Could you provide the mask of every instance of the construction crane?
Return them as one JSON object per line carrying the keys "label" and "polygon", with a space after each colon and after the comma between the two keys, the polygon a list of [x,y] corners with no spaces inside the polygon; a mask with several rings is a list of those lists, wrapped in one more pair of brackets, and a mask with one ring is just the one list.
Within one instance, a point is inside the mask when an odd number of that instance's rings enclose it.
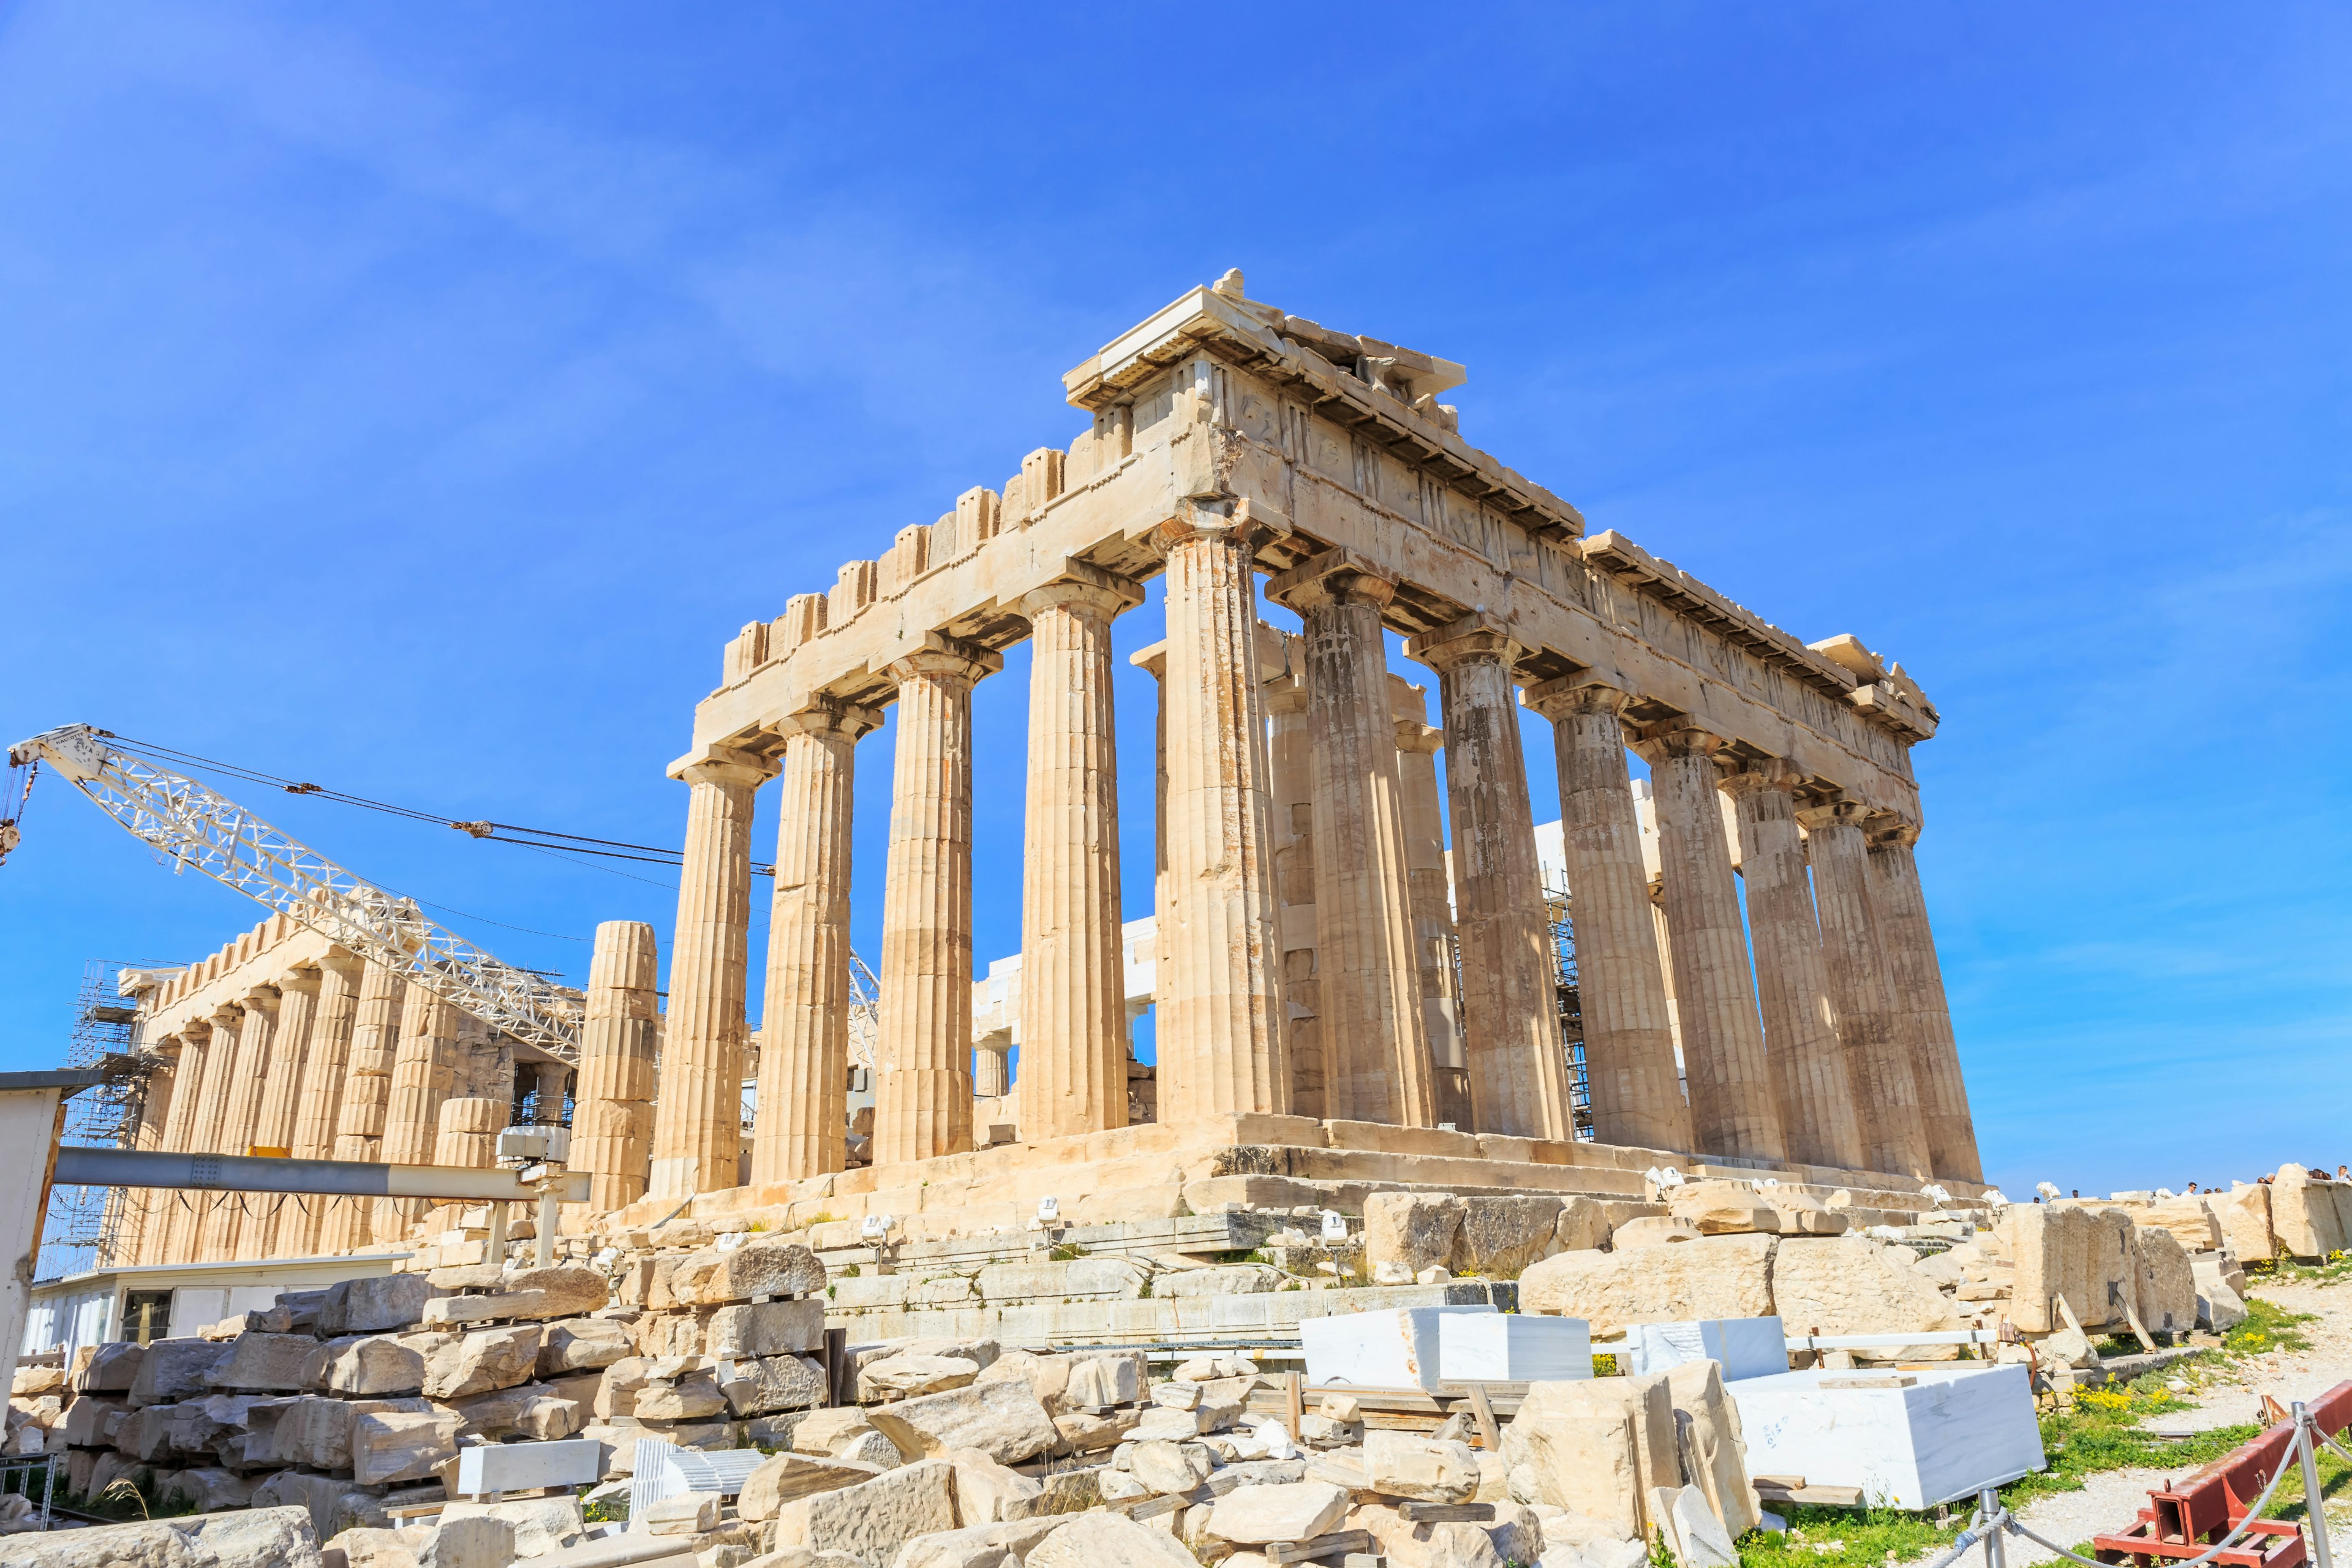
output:
{"label": "construction crane", "polygon": [[[330,939],[361,958],[391,969],[494,1028],[577,1068],[583,1011],[580,996],[530,971],[505,963],[425,915],[415,901],[378,889],[206,786],[127,751],[109,733],[88,725],[68,725],[40,733],[10,748],[9,763],[27,772],[23,790],[29,795],[33,773],[45,763],[96,803],[131,834],[173,861],[175,875],[191,867]],[[19,839],[17,824],[0,820],[0,860]]]}

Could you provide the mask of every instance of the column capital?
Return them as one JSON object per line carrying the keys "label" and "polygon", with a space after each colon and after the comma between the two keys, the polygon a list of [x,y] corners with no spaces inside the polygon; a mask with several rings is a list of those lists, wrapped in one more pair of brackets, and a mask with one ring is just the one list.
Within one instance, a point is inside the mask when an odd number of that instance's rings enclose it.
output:
{"label": "column capital", "polygon": [[319,967],[314,963],[289,969],[273,983],[281,993],[289,992],[315,994],[320,990],[322,977]]}
{"label": "column capital", "polygon": [[1654,764],[1662,758],[1703,756],[1713,760],[1727,743],[1726,739],[1694,723],[1688,716],[1679,716],[1639,726],[1636,733],[1633,750]]}
{"label": "column capital", "polygon": [[1472,660],[1493,659],[1509,668],[1530,650],[1489,617],[1474,614],[1406,641],[1406,657],[1428,665],[1441,674]]}
{"label": "column capital", "polygon": [[887,664],[883,672],[899,685],[919,677],[945,682],[960,682],[968,686],[1003,668],[1002,656],[977,645],[937,632],[926,634],[923,647]]}
{"label": "column capital", "polygon": [[1265,586],[1266,598],[1300,613],[1326,605],[1366,605],[1383,609],[1393,598],[1398,585],[1391,577],[1379,571],[1361,556],[1342,547],[1321,552],[1270,578]]}
{"label": "column capital", "polygon": [[1397,746],[1401,752],[1433,755],[1444,747],[1444,731],[1442,728],[1429,725],[1414,720],[1396,720],[1393,724]]}
{"label": "column capital", "polygon": [[1163,679],[1166,672],[1168,654],[1168,643],[1164,640],[1138,650],[1129,657],[1129,665],[1143,670],[1157,679]]}
{"label": "column capital", "polygon": [[1804,775],[1784,758],[1745,759],[1719,778],[1717,786],[1727,793],[1738,796],[1756,791],[1769,790],[1793,795],[1802,784]]}
{"label": "column capital", "polygon": [[1061,607],[1095,611],[1108,620],[1143,602],[1145,593],[1141,584],[1073,557],[1065,563],[1063,576],[1021,595],[1014,607],[1033,622],[1041,611]]}
{"label": "column capital", "polygon": [[1817,800],[1799,806],[1795,814],[1799,824],[1809,832],[1832,826],[1843,825],[1861,827],[1867,812],[1862,802],[1839,796]]}
{"label": "column capital", "polygon": [[259,1012],[267,1016],[273,1015],[281,999],[278,986],[275,984],[253,986],[243,993],[236,1004],[248,1012]]}
{"label": "column capital", "polygon": [[1293,531],[1289,519],[1273,509],[1245,498],[1230,500],[1216,499],[1188,499],[1179,503],[1179,510],[1148,531],[1139,542],[1162,556],[1180,544],[1200,538],[1230,537],[1254,556],[1258,547],[1271,539],[1287,536]]}
{"label": "column capital", "polygon": [[712,744],[700,747],[670,764],[668,776],[691,784],[755,787],[776,773],[774,763],[754,752],[737,748]]}
{"label": "column capital", "polygon": [[1920,826],[1898,812],[1882,810],[1867,814],[1862,824],[1868,844],[1874,848],[1893,845],[1915,845],[1920,834]]}
{"label": "column capital", "polygon": [[797,734],[818,734],[837,733],[854,741],[878,727],[882,717],[875,709],[821,696],[806,707],[769,727],[780,740]]}
{"label": "column capital", "polygon": [[1622,718],[1622,710],[1632,700],[1632,694],[1589,671],[1553,679],[1522,689],[1521,704],[1554,721],[1570,716],[1603,713]]}
{"label": "column capital", "polygon": [[243,1010],[238,1005],[225,1004],[209,1014],[208,1022],[215,1032],[235,1032],[242,1023]]}
{"label": "column capital", "polygon": [[332,946],[318,961],[321,969],[345,974],[357,974],[365,968],[366,960],[341,946]]}

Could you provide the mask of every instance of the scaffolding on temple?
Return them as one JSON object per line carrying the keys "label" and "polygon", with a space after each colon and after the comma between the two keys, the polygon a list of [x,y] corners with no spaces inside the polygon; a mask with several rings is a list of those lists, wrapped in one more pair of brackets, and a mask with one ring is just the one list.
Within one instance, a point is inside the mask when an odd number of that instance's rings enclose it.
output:
{"label": "scaffolding on temple", "polygon": [[1566,890],[1549,890],[1546,899],[1555,1005],[1568,1066],[1574,1140],[1590,1142],[1595,1139],[1573,932]]}
{"label": "scaffolding on temple", "polygon": [[[148,1075],[137,1066],[138,1007],[117,992],[111,978],[123,966],[112,961],[92,960],[85,963],[77,998],[66,1063],[71,1068],[111,1068],[102,1082],[67,1100],[62,1142],[79,1146],[130,1147],[135,1144]],[[124,1192],[120,1188],[57,1185],[51,1190],[37,1273],[42,1279],[106,1267],[114,1260]]]}

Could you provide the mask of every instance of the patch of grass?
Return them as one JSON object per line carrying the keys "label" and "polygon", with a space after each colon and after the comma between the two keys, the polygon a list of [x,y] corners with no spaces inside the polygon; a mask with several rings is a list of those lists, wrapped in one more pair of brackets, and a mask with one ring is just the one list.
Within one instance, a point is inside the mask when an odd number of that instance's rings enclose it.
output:
{"label": "patch of grass", "polygon": [[176,1489],[159,1496],[155,1487],[155,1471],[143,1467],[119,1479],[92,1497],[67,1494],[61,1483],[57,1501],[67,1507],[101,1518],[122,1521],[188,1516],[197,1511],[194,1500]]}
{"label": "patch of grass", "polygon": [[2309,1340],[2295,1325],[2315,1321],[2313,1314],[2299,1314],[2255,1296],[2245,1300],[2249,1316],[2225,1335],[2221,1355],[2232,1360],[2281,1349],[2294,1351],[2309,1349]]}
{"label": "patch of grass", "polygon": [[583,1510],[583,1521],[589,1524],[626,1521],[628,1518],[628,1504],[625,1497],[617,1495],[596,1500],[585,1505]]}
{"label": "patch of grass", "polygon": [[2322,1262],[2308,1264],[2284,1258],[2271,1262],[2263,1271],[2266,1277],[2280,1282],[2330,1285],[2352,1279],[2352,1253],[2338,1249],[2332,1252]]}
{"label": "patch of grass", "polygon": [[1072,1261],[1087,1256],[1086,1248],[1073,1242],[1061,1242],[1049,1248],[1048,1257],[1051,1261]]}

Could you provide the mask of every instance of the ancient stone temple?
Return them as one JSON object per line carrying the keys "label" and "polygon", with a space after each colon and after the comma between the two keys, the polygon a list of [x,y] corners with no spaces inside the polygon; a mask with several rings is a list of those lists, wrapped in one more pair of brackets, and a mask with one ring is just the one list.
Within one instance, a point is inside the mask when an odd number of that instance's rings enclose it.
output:
{"label": "ancient stone temple", "polygon": [[[1092,420],[1068,448],[1032,451],[999,489],[980,487],[734,637],[673,775],[688,785],[684,871],[650,1140],[614,1142],[652,1209],[785,1204],[833,1222],[878,1213],[1000,1225],[1042,1193],[1107,1217],[1432,1182],[1466,1187],[1623,1191],[1659,1163],[1899,1192],[1981,1180],[1975,1139],[1912,847],[1922,816],[1908,753],[1937,723],[1918,687],[1850,636],[1807,645],[1614,532],[1590,533],[1576,509],[1463,439],[1444,395],[1464,367],[1252,301],[1236,274],[1185,295],[1067,373],[1066,398]],[[978,1149],[974,1124],[971,694],[1021,638],[1032,640],[1016,1144]],[[858,742],[898,703],[868,1164],[847,1169],[850,828]],[[1594,1140],[1578,1142],[1551,974],[1530,789],[1521,749],[1522,707],[1551,725]],[[1157,818],[1154,1124],[1130,1123],[1118,848],[1121,809]],[[750,1188],[740,1187],[739,1087],[752,1054],[748,1006],[755,792],[782,791]],[[1134,660],[1159,679],[1157,735],[1113,734],[1111,626],[1164,574],[1165,639]],[[1386,670],[1385,631],[1402,633],[1438,699],[1434,726]],[[1157,748],[1156,799],[1119,801],[1115,744]],[[1647,763],[1655,873],[1645,861],[1629,752]],[[1301,617],[1298,635],[1260,622],[1259,593]],[[988,1102],[1006,1093],[1001,1058],[982,1053]]]}

